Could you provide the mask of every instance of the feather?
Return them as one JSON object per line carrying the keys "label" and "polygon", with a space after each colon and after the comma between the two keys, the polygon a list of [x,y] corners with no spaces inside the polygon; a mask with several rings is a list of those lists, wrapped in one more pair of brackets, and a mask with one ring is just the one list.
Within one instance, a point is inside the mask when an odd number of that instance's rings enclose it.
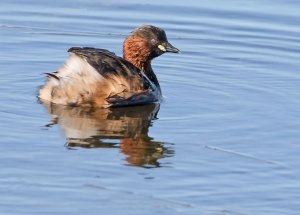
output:
{"label": "feather", "polygon": [[[49,78],[53,78],[59,80],[59,77],[57,76],[53,73],[43,73],[46,74]],[[55,73],[57,73],[56,71]]]}

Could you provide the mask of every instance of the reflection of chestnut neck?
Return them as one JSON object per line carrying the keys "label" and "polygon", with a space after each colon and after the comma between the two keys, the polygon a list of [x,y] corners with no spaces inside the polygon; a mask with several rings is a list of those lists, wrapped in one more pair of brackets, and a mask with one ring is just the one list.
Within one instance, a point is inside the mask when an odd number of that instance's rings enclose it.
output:
{"label": "reflection of chestnut neck", "polygon": [[145,73],[152,82],[157,86],[159,86],[159,84],[156,76],[152,69],[151,64],[151,59],[152,61],[151,54],[152,50],[151,49],[151,45],[146,41],[142,38],[132,35],[134,36],[129,36],[125,41],[123,47],[123,58],[131,63],[141,70],[145,72]]}

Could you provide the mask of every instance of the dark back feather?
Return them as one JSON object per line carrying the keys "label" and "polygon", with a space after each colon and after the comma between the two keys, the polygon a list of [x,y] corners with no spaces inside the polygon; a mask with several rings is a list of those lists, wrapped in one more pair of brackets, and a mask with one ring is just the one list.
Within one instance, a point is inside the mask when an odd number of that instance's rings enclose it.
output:
{"label": "dark back feather", "polygon": [[82,47],[84,48],[77,47],[73,47],[68,50],[68,52],[71,52],[86,59],[87,62],[93,67],[103,76],[107,78],[112,75],[121,76],[125,78],[132,78],[133,76],[137,76],[141,77],[140,70],[132,64],[129,62],[109,51],[105,49],[100,49],[88,47]]}

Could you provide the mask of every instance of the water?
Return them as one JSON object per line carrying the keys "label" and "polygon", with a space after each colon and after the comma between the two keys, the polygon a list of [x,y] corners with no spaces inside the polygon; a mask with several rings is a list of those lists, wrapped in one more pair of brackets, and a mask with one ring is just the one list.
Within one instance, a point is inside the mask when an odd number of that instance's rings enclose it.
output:
{"label": "water", "polygon": [[[300,54],[299,1],[265,0],[243,1],[239,0],[223,1],[156,1],[152,3],[144,1],[112,1],[105,3],[96,0],[84,1],[36,1],[2,0],[0,4],[0,63],[1,67],[0,92],[0,132],[1,136],[0,179],[0,214],[193,214],[265,214],[298,214],[300,209],[299,133],[300,127]],[[109,49],[120,55],[123,39],[134,28],[145,23],[165,28],[170,42],[183,51],[181,55],[167,54],[153,61],[153,66],[160,81],[165,99],[161,105],[100,111],[96,113],[86,113],[81,110],[43,105],[36,98],[38,88],[46,81],[43,73],[55,71],[69,55],[65,52],[71,46],[92,46]]]}

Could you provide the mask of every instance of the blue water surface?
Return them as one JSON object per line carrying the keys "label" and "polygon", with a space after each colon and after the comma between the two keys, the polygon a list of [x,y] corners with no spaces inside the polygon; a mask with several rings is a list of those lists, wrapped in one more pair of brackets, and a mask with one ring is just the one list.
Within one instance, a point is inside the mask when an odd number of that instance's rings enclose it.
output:
{"label": "blue water surface", "polygon": [[[75,0],[49,1],[27,0],[1,0],[0,5],[0,118],[0,214],[10,215],[25,214],[161,214],[165,215],[182,214],[226,215],[267,214],[300,214],[300,172],[299,168],[300,134],[300,41],[299,14],[300,2],[295,0],[261,0],[245,1],[239,0],[221,1],[213,0],[195,1],[164,0],[149,2],[144,0],[114,1],[107,2],[94,0],[83,1]],[[46,79],[43,73],[56,71],[68,56],[67,49],[73,46],[92,46],[108,49],[122,56],[122,43],[127,34],[140,24],[152,24],[165,29],[170,42],[182,50],[181,54],[166,54],[153,61],[153,67],[161,84],[164,96],[163,104],[112,110],[100,110],[91,114],[75,109],[43,104],[37,100],[37,91]]]}

